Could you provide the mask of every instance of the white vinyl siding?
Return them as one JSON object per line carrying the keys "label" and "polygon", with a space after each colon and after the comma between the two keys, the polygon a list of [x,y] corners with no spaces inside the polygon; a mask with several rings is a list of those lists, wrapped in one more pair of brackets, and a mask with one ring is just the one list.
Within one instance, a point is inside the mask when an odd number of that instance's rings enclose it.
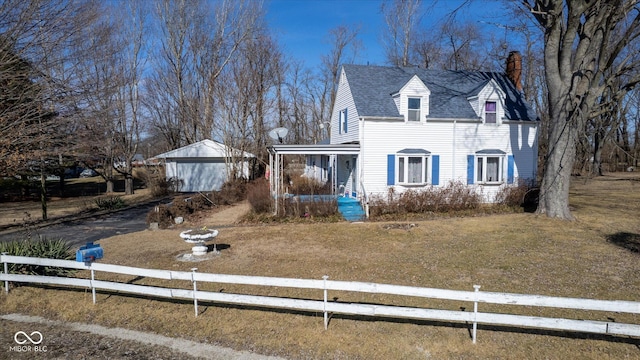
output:
{"label": "white vinyl siding", "polygon": [[[405,117],[405,121],[414,122],[424,122],[429,113],[430,91],[418,77],[414,76],[399,92],[399,101],[395,101],[399,107],[398,111]],[[419,100],[419,106],[416,110],[415,105],[416,100]],[[412,110],[410,105],[414,105]]]}
{"label": "white vinyl siding", "polygon": [[[358,114],[349,86],[348,80],[343,73],[338,87],[335,101],[332,112],[331,125],[331,144],[338,144],[354,142],[358,142]],[[340,115],[342,111],[346,111],[346,132],[344,131],[345,127],[345,123],[340,121],[341,120]]]}
{"label": "white vinyl siding", "polygon": [[[388,156],[406,148],[421,148],[439,156],[439,186],[445,186],[452,180],[467,184],[467,156],[483,149],[498,149],[506,154],[513,154],[515,159],[514,178],[533,179],[536,175],[537,144],[535,134],[538,128],[533,124],[513,123],[502,126],[486,126],[471,119],[465,121],[432,121],[405,126],[395,121],[367,120],[362,125],[365,137],[361,141],[361,164],[364,168],[362,180],[367,193],[383,196],[388,193]],[[482,194],[487,202],[492,201],[500,187],[477,184],[473,181],[472,185]],[[400,184],[396,174],[396,182],[392,186],[398,192],[406,188]],[[507,156],[503,161],[503,180],[507,175]],[[396,168],[398,163],[396,158]]]}

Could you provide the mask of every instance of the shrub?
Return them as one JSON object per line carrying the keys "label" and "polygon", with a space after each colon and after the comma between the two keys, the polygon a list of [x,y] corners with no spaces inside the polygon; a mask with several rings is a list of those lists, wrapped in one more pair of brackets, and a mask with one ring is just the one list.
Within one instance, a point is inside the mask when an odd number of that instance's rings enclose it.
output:
{"label": "shrub", "polygon": [[174,218],[170,209],[169,205],[158,205],[147,214],[146,220],[146,224],[157,223],[159,228],[167,228],[174,223]]}
{"label": "shrub", "polygon": [[370,208],[370,216],[373,217],[396,214],[419,213],[461,211],[475,209],[481,205],[482,201],[481,195],[471,188],[460,182],[452,181],[444,187],[437,187],[431,186],[423,190],[408,190],[396,195],[394,188],[390,188],[386,196],[372,196],[369,202]]}
{"label": "shrub", "polygon": [[269,183],[266,179],[262,178],[248,184],[247,189],[247,198],[252,208],[253,212],[258,213],[269,213],[273,211],[273,199],[270,194]]}
{"label": "shrub", "polygon": [[247,181],[243,179],[237,179],[225,182],[219,191],[213,193],[213,202],[218,205],[230,205],[246,199]]}
{"label": "shrub", "polygon": [[174,177],[167,179],[165,176],[163,167],[159,167],[149,166],[151,167],[137,168],[135,170],[134,177],[140,180],[150,190],[152,197],[163,197],[169,195],[174,192],[179,190],[180,186],[183,184],[183,180]]}
{"label": "shrub", "polygon": [[315,179],[304,176],[299,176],[293,179],[291,188],[288,190],[293,194],[300,195],[304,194],[305,195],[330,194],[331,192],[330,183],[323,184]]}
{"label": "shrub", "polygon": [[108,197],[104,197],[96,198],[95,201],[96,204],[100,210],[114,210],[122,208],[126,206],[125,200],[120,197],[116,196],[112,196]]}
{"label": "shrub", "polygon": [[[69,260],[75,259],[75,253],[71,250],[71,246],[64,240],[59,238],[55,239],[49,239],[44,237],[33,238],[29,238],[22,240],[16,240],[0,243],[0,253],[6,253],[10,255]],[[20,264],[9,264],[8,269],[10,273],[24,274],[29,275],[58,276],[66,276],[75,270],[62,268],[45,266]]]}
{"label": "shrub", "polygon": [[279,205],[279,215],[286,217],[304,218],[317,217],[330,217],[338,214],[338,210],[337,199],[325,200],[304,200],[302,201],[296,196],[289,198],[281,199]]}
{"label": "shrub", "polygon": [[199,193],[194,195],[188,196],[183,196],[175,197],[171,204],[170,211],[173,217],[181,217],[186,218],[195,213],[199,211],[208,209],[214,205],[207,195],[203,193]]}
{"label": "shrub", "polygon": [[531,195],[535,189],[533,183],[529,181],[520,180],[516,186],[502,186],[496,195],[495,203],[512,208],[534,206],[537,202],[537,197],[531,197]]}

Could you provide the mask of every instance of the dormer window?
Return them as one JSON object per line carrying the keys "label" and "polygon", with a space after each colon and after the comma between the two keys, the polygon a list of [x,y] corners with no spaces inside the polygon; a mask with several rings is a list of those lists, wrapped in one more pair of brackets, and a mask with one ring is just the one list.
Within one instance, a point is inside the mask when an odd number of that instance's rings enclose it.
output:
{"label": "dormer window", "polygon": [[408,100],[408,115],[407,120],[410,121],[420,121],[421,107],[421,98],[409,97]]}
{"label": "dormer window", "polygon": [[490,124],[496,124],[497,122],[497,102],[495,101],[487,101],[485,104],[485,123]]}

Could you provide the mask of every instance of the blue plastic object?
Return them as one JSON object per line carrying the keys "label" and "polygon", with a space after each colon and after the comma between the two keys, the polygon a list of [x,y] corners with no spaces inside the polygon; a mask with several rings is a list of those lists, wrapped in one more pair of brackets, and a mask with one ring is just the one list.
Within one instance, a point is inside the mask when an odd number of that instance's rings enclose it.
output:
{"label": "blue plastic object", "polygon": [[93,244],[93,242],[89,242],[84,246],[80,247],[80,248],[76,253],[76,262],[92,262],[99,259],[103,258],[104,252],[99,244]]}

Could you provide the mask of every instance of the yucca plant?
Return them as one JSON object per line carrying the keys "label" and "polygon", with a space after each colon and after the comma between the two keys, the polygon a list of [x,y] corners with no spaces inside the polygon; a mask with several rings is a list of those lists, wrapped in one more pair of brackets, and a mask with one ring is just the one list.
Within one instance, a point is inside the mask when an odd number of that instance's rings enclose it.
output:
{"label": "yucca plant", "polygon": [[[7,253],[8,255],[70,260],[74,259],[75,255],[71,248],[64,239],[59,238],[55,239],[44,238],[29,238],[22,240],[16,240],[0,243],[0,253]],[[20,264],[9,264],[8,269],[10,273],[33,275],[56,276],[66,276],[74,272],[74,270],[56,267]]]}
{"label": "yucca plant", "polygon": [[105,197],[95,199],[96,204],[100,210],[114,210],[122,208],[126,206],[125,201],[121,197],[115,196]]}

